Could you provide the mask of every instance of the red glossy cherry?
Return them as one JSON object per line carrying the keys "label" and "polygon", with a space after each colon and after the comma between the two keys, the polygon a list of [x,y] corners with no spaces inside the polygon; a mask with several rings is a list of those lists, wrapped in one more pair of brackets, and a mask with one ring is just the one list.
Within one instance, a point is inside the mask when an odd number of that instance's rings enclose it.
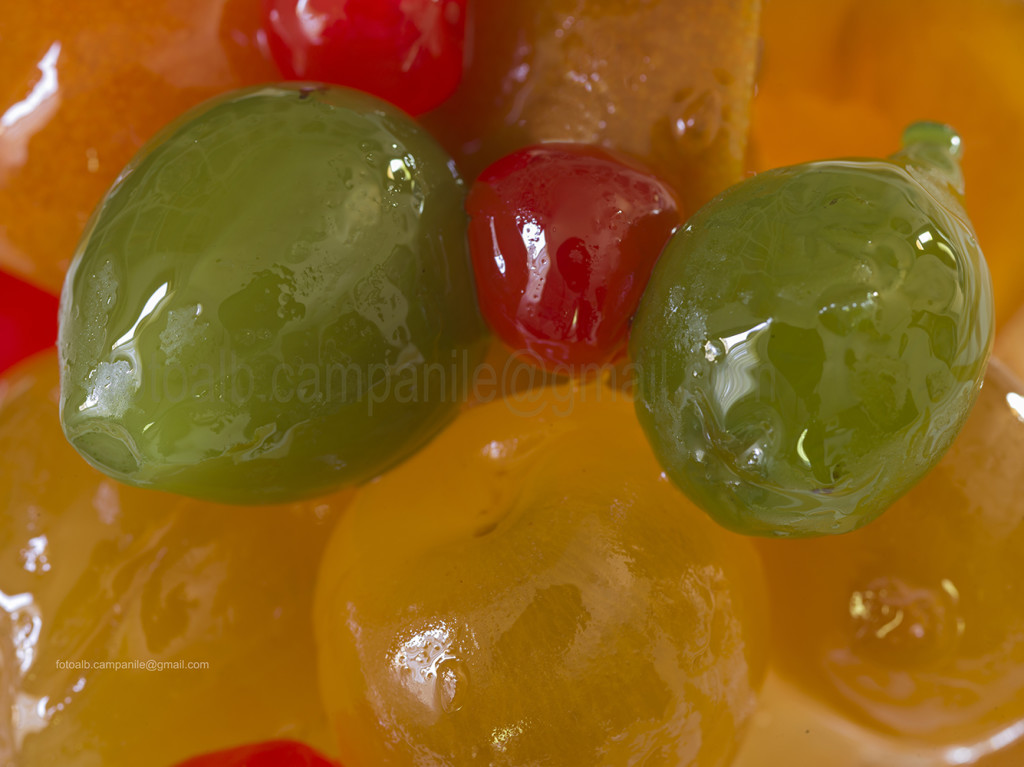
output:
{"label": "red glossy cherry", "polygon": [[681,217],[672,189],[639,165],[597,147],[579,144],[544,144],[515,152],[489,166],[478,178],[467,197],[470,249],[482,312],[498,336],[513,349],[529,350],[531,357],[549,369],[606,363],[626,341],[629,325],[656,260]]}
{"label": "red glossy cherry", "polygon": [[467,0],[263,0],[263,24],[272,56],[285,78],[329,82],[361,89],[388,100],[412,114],[418,114],[435,107],[452,94],[462,77]]}
{"label": "red glossy cherry", "polygon": [[58,298],[0,271],[0,372],[38,351],[55,343],[57,332],[57,318]]}
{"label": "red glossy cherry", "polygon": [[304,744],[292,741],[273,741],[265,743],[254,744],[195,757],[179,764],[178,767],[341,767],[337,763],[329,760]]}

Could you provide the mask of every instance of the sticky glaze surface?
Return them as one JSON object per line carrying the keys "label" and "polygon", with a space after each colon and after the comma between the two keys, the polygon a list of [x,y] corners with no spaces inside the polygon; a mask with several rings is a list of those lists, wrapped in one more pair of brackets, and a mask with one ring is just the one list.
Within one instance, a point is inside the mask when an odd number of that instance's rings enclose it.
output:
{"label": "sticky glaze surface", "polygon": [[227,95],[170,126],[135,161],[98,211],[68,277],[61,308],[62,420],[68,439],[90,461],[121,481],[224,501],[264,503],[309,496],[374,475],[417,448],[450,418],[459,402],[466,369],[476,361],[482,336],[465,244],[464,187],[448,157],[427,134],[396,109],[356,91],[281,86]]}

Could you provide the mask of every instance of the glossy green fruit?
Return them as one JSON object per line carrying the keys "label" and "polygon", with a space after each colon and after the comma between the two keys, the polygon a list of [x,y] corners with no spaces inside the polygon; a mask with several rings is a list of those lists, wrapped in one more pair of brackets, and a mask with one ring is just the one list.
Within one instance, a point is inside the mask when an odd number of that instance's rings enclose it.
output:
{"label": "glossy green fruit", "polygon": [[637,411],[662,465],[677,484],[722,525],[749,534],[799,536],[848,532],[876,517],[935,464],[954,439],[978,393],[993,334],[992,292],[988,270],[961,205],[960,138],[944,125],[917,124],[906,131],[903,150],[886,161],[856,160],[811,163],[763,173],[730,189],[703,208],[670,241],[646,290],[632,330],[631,353],[639,369]]}
{"label": "glossy green fruit", "polygon": [[60,318],[61,416],[66,437],[89,462],[121,481],[226,502],[276,502],[312,495],[375,475],[421,446],[450,418],[461,398],[466,372],[480,358],[482,334],[465,243],[464,185],[447,155],[428,134],[398,110],[370,96],[345,89],[308,86],[274,86],[238,92],[207,103],[164,130],[137,157],[101,204],[80,246],[65,284]]}

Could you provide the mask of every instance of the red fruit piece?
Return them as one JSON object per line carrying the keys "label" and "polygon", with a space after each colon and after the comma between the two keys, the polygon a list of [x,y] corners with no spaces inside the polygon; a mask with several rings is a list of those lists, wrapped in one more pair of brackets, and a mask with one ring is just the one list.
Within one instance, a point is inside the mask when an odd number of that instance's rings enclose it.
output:
{"label": "red fruit piece", "polygon": [[462,75],[467,0],[263,0],[263,21],[271,54],[285,78],[324,81],[361,89],[388,100],[412,114],[419,114],[437,106],[450,96],[460,82]]}
{"label": "red fruit piece", "polygon": [[292,741],[273,741],[264,743],[245,746],[195,757],[179,764],[178,767],[340,767],[337,763],[329,760],[304,744]]}
{"label": "red fruit piece", "polygon": [[514,152],[488,167],[479,177],[468,195],[470,249],[482,312],[494,331],[512,348],[528,350],[536,361],[550,369],[605,363],[614,356],[626,340],[629,323],[660,252],[681,219],[676,197],[667,185],[630,160],[596,147],[580,144],[544,144]]}
{"label": "red fruit piece", "polygon": [[58,298],[0,271],[0,373],[26,357],[55,343],[57,334],[57,320]]}

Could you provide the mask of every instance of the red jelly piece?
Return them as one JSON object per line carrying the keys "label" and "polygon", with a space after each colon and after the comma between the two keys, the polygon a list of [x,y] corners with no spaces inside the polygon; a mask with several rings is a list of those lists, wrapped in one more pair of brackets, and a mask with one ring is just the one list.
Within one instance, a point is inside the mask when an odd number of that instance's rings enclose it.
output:
{"label": "red jelly piece", "polygon": [[0,373],[28,356],[55,343],[57,334],[57,320],[58,298],[0,271]]}
{"label": "red jelly piece", "polygon": [[514,152],[485,169],[468,194],[470,248],[482,312],[494,331],[513,349],[530,351],[531,358],[550,369],[607,363],[623,346],[631,319],[658,256],[681,219],[677,199],[669,187],[635,162],[593,146],[578,144],[544,144]]}
{"label": "red jelly piece", "polygon": [[341,767],[337,763],[329,760],[304,744],[292,741],[274,741],[258,744],[250,745],[195,757],[179,764],[178,767]]}
{"label": "red jelly piece", "polygon": [[418,114],[437,106],[452,94],[462,77],[467,0],[263,0],[263,22],[272,56],[285,78],[329,82],[361,89],[388,100],[412,114]]}

